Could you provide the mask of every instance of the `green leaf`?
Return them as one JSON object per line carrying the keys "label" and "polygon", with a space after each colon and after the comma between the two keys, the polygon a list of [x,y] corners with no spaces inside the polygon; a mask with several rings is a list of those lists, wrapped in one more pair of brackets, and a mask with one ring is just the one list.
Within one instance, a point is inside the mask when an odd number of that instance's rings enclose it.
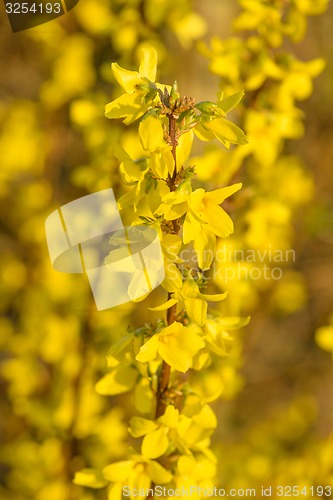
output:
{"label": "green leaf", "polygon": [[231,95],[221,100],[217,103],[218,108],[224,111],[226,114],[236,107],[244,96],[244,91]]}
{"label": "green leaf", "polygon": [[238,144],[247,144],[248,141],[243,131],[237,126],[233,123],[226,119],[222,118],[218,118],[208,121],[203,121],[202,124],[205,129],[213,133],[221,142],[225,144],[225,142],[229,143]]}

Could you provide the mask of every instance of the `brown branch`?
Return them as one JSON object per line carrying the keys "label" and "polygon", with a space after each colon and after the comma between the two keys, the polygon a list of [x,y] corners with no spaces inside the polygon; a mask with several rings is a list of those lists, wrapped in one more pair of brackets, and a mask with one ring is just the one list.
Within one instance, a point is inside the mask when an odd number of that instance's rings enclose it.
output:
{"label": "brown branch", "polygon": [[[166,395],[170,379],[170,365],[163,361],[161,372],[159,376],[157,393],[156,398],[157,399],[156,406],[156,412],[155,417],[157,418],[164,414],[166,407]],[[174,161],[174,170],[173,175],[169,179],[168,185],[171,191],[176,190],[175,179],[177,175],[177,166],[176,149],[177,145],[176,130],[176,120],[172,113],[168,116],[169,120],[169,136],[172,148],[172,154]],[[168,309],[166,318],[168,327],[175,321],[176,311],[176,304]],[[174,232],[177,233],[177,226],[174,225]],[[168,301],[171,297],[170,293],[168,295]]]}

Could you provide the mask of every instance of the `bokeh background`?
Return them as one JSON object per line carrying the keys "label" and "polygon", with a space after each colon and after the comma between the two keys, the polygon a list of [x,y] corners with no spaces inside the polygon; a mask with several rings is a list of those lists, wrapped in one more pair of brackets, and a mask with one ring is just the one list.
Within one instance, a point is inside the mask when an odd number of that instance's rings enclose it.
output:
{"label": "bokeh background", "polygon": [[[233,35],[232,22],[239,12],[238,2],[230,0],[98,0],[81,0],[73,10],[61,18],[29,30],[13,34],[1,3],[0,54],[0,205],[1,209],[0,272],[1,299],[0,342],[1,437],[0,466],[0,498],[6,500],[75,500],[106,499],[106,490],[91,490],[72,484],[74,473],[84,467],[101,467],[127,455],[127,417],[131,411],[131,396],[102,397],[95,392],[95,384],[106,371],[105,357],[110,346],[128,330],[152,319],[147,307],[154,297],[138,305],[128,304],[97,313],[85,275],[57,274],[49,262],[43,222],[56,207],[90,193],[112,186],[117,197],[123,191],[111,145],[115,142],[134,147],[136,139],[132,130],[104,118],[104,107],[118,92],[110,68],[112,60],[127,68],[137,67],[140,46],[151,43],[159,54],[159,81],[170,83],[177,79],[181,92],[201,100],[214,99],[222,81],[218,75],[212,73],[203,47],[214,37],[226,39]],[[305,130],[301,138],[284,143],[284,151],[302,165],[300,172],[292,162],[283,166],[283,178],[293,177],[293,184],[284,184],[300,202],[294,203],[288,223],[280,222],[281,238],[287,230],[289,244],[295,251],[295,262],[286,263],[282,280],[260,284],[247,278],[230,285],[230,312],[251,316],[251,323],[239,333],[233,350],[221,367],[222,395],[213,405],[220,421],[212,443],[218,458],[219,484],[227,488],[295,484],[333,485],[333,401],[332,326],[326,330],[326,341],[320,342],[317,329],[333,322],[333,124],[332,103],[333,73],[333,8],[329,1],[326,13],[309,17],[307,34],[299,44],[287,43],[287,50],[302,60],[322,57],[327,67],[315,81],[312,95],[298,106],[304,111]],[[245,195],[237,206],[229,206],[236,228],[233,246],[260,226],[260,214],[252,212],[259,190],[250,166],[243,166],[235,175],[244,185]],[[199,172],[198,181],[214,188],[214,182],[205,178],[206,166],[224,169],[214,160],[216,152],[197,146],[194,153]],[[282,177],[271,180],[271,191],[278,191]],[[218,186],[234,178],[214,176]],[[274,225],[275,220],[267,222],[267,236]],[[234,118],[242,122],[241,113]]]}

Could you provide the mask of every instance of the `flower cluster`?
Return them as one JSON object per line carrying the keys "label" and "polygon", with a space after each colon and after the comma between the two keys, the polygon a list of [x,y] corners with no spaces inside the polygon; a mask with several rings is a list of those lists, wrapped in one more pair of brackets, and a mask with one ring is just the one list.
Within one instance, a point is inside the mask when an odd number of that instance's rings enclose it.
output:
{"label": "flower cluster", "polygon": [[[111,347],[107,359],[110,370],[96,385],[97,393],[104,395],[115,395],[135,390],[135,410],[144,415],[131,418],[129,432],[133,438],[142,438],[141,450],[131,450],[129,459],[106,466],[101,475],[110,483],[110,498],[120,498],[123,486],[140,487],[147,490],[153,485],[168,484],[172,486],[210,484],[215,472],[215,457],[209,448],[211,435],[217,424],[216,417],[204,398],[181,375],[194,370],[199,372],[227,355],[233,340],[231,331],[245,325],[249,319],[223,317],[220,312],[208,313],[208,301],[220,302],[226,298],[226,293],[214,294],[205,293],[206,283],[202,273],[211,267],[217,238],[224,238],[233,232],[233,221],[220,205],[242,187],[240,183],[206,192],[204,188],[191,188],[195,170],[188,162],[194,135],[205,141],[217,138],[227,149],[232,144],[247,144],[247,140],[242,130],[228,120],[227,115],[240,101],[243,92],[224,98],[221,94],[216,103],[207,101],[196,103],[194,99],[180,96],[176,83],[170,86],[156,82],[156,51],[150,47],[143,49],[139,71],[128,71],[114,63],[111,70],[124,92],[105,107],[106,117],[122,119],[126,125],[139,120],[138,133],[141,149],[140,157],[136,157],[118,145],[114,145],[115,154],[120,162],[119,170],[128,191],[118,200],[122,215],[133,226],[144,224],[154,227],[160,237],[165,263],[165,278],[161,285],[167,296],[165,302],[150,309],[156,312],[166,311],[166,318],[128,333]],[[103,486],[96,471],[88,470],[77,474],[75,483],[92,486],[92,476],[96,479],[94,487]],[[182,250],[191,248],[197,258],[197,267],[189,270],[186,262],[181,258]]]}
{"label": "flower cluster", "polygon": [[[308,16],[316,15],[325,12],[327,0],[315,2],[300,1],[280,2],[267,2],[263,0],[240,0],[242,11],[234,22],[234,29],[242,35],[222,40],[217,37],[211,40],[210,46],[201,43],[200,50],[209,60],[209,69],[220,77],[221,87],[232,94],[245,88],[246,96],[243,106],[238,107],[239,118],[249,140],[248,147],[234,149],[229,154],[226,168],[221,171],[218,166],[226,159],[225,152],[210,146],[203,158],[194,158],[190,161],[196,163],[199,178],[206,181],[213,176],[223,182],[229,182],[237,176],[241,168],[245,169],[247,177],[247,189],[239,203],[238,235],[229,242],[219,242],[219,252],[227,248],[261,251],[267,248],[285,250],[295,247],[296,237],[294,226],[301,209],[314,198],[314,184],[308,169],[297,156],[286,152],[286,141],[300,139],[304,133],[304,113],[299,107],[299,102],[308,99],[313,91],[313,79],[323,71],[325,63],[321,57],[304,62],[288,50],[292,43],[298,42],[305,37]],[[232,295],[230,302],[232,314],[247,313],[260,304],[261,290],[271,290],[270,308],[277,314],[289,314],[303,307],[307,297],[304,281],[300,273],[287,270],[279,280],[269,279],[263,272],[264,264],[269,268],[273,268],[275,264],[266,259],[261,263],[236,262],[227,260],[221,263],[216,273],[218,283]],[[281,262],[280,266],[283,271],[289,264]],[[238,279],[227,279],[235,275]]]}

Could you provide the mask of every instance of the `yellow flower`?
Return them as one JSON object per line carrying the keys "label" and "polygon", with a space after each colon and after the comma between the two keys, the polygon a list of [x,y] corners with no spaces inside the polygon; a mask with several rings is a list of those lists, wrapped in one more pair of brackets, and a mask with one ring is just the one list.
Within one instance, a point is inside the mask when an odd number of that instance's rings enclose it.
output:
{"label": "yellow flower", "polygon": [[170,299],[162,305],[150,309],[156,311],[161,311],[165,310],[179,302],[180,306],[185,308],[187,314],[192,323],[202,326],[205,324],[207,312],[207,301],[217,302],[225,299],[228,293],[210,295],[201,293],[198,285],[193,278],[189,277],[183,282],[180,272],[174,264],[169,263],[166,270],[166,278],[163,282],[162,285],[168,292],[172,294]]}
{"label": "yellow flower", "polygon": [[[191,493],[191,499],[195,500],[199,500],[203,498],[201,492],[205,490],[209,490],[214,488],[214,478],[216,474],[216,461],[214,457],[210,457],[208,458],[201,454],[194,456],[181,456],[178,461],[174,478],[175,488],[179,488]],[[172,500],[171,495],[165,500]]]}
{"label": "yellow flower", "polygon": [[176,370],[185,373],[190,367],[193,357],[200,349],[204,347],[204,342],[198,335],[178,322],[175,322],[154,335],[140,348],[140,351],[136,357],[136,360],[143,363],[155,360],[158,353],[163,360]]}
{"label": "yellow flower", "polygon": [[[130,460],[123,461],[111,464],[107,466],[103,469],[103,475],[109,482],[113,483],[109,492],[109,497],[113,500],[122,500],[122,489],[125,484],[131,491],[138,490],[146,491],[151,487],[151,483],[160,484],[164,484],[170,482],[172,478],[172,474],[169,472],[157,462],[138,455],[133,455]],[[142,497],[145,498],[146,494]]]}
{"label": "yellow flower", "polygon": [[241,188],[243,184],[239,183],[227,187],[208,192],[201,188],[196,190],[191,194],[189,203],[190,209],[187,213],[184,223],[183,230],[183,242],[186,244],[193,241],[194,249],[197,255],[199,267],[203,270],[209,269],[215,253],[216,245],[216,237],[228,237],[234,230],[233,222],[230,217],[219,204]]}
{"label": "yellow flower", "polygon": [[156,87],[153,83],[156,77],[157,57],[155,49],[151,47],[142,48],[139,71],[130,71],[120,67],[117,63],[112,63],[112,70],[115,78],[119,84],[125,91],[125,93],[113,101],[106,105],[105,112],[105,116],[111,119],[116,118],[124,118],[123,122],[128,125],[143,115],[151,107],[151,100],[155,98],[156,94]]}
{"label": "yellow flower", "polygon": [[132,417],[130,424],[130,432],[133,437],[138,438],[144,436],[141,449],[142,455],[149,459],[154,459],[166,454],[168,450],[171,454],[176,447],[182,454],[191,455],[192,451],[204,451],[210,436],[217,425],[217,420],[215,414],[208,405],[202,403],[190,417],[181,413],[172,405],[168,405],[164,414],[155,421],[146,419],[141,417]]}
{"label": "yellow flower", "polygon": [[233,194],[241,188],[243,184],[239,183],[227,187],[218,189],[211,192],[206,192],[201,188],[196,190],[190,194],[190,210],[185,219],[183,240],[185,244],[196,239],[200,231],[202,225],[207,225],[207,230],[219,237],[228,237],[233,231],[233,223],[229,215],[219,206],[225,199]]}
{"label": "yellow flower", "polygon": [[132,417],[130,425],[130,432],[132,436],[136,438],[144,436],[142,443],[142,455],[151,459],[157,458],[165,454],[169,446],[171,434],[169,437],[170,429],[176,429],[179,422],[179,410],[170,404],[166,409],[165,413],[155,421],[150,420],[140,417]]}

